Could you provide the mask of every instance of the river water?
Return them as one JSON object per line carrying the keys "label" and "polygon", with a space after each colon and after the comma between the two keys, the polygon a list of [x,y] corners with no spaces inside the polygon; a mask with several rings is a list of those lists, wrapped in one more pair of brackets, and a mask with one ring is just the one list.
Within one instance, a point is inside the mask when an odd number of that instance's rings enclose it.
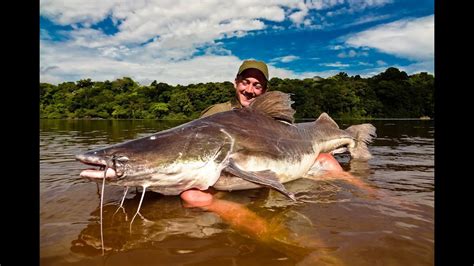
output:
{"label": "river water", "polygon": [[[347,155],[336,156],[344,170],[366,185],[371,192],[345,180],[321,180],[301,179],[285,184],[286,188],[294,193],[299,200],[296,204],[276,191],[265,188],[241,191],[220,192],[215,195],[233,219],[219,213],[195,208],[186,208],[178,196],[165,196],[152,192],[146,192],[139,214],[131,225],[130,221],[138,208],[142,190],[129,190],[122,207],[118,209],[124,192],[123,188],[106,185],[104,194],[103,229],[104,255],[102,255],[99,184],[80,178],[79,173],[88,167],[74,160],[74,155],[92,149],[144,136],[179,125],[181,121],[113,120],[40,120],[40,265],[284,265],[434,265],[434,122],[423,120],[369,120],[377,129],[377,137],[369,147],[374,157],[367,163],[349,162]],[[366,121],[337,121],[341,128]]]}

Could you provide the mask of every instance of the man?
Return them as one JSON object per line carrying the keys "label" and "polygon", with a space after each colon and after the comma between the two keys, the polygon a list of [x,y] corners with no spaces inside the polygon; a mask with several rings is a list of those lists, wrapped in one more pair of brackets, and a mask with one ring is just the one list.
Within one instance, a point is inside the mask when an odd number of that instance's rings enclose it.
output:
{"label": "man", "polygon": [[[223,103],[213,105],[204,110],[201,114],[201,118],[217,113],[222,112],[229,111],[236,108],[241,108],[248,107],[255,98],[265,93],[268,88],[269,74],[267,65],[263,61],[249,60],[245,60],[238,70],[236,77],[234,81],[235,95],[230,101]],[[202,207],[211,204],[213,198],[211,194],[200,191],[189,190],[182,193],[181,197],[189,206]],[[319,154],[315,161],[324,162],[328,169],[337,170],[342,170],[337,160],[330,154],[325,153],[323,154]]]}
{"label": "man", "polygon": [[230,101],[210,106],[201,113],[201,117],[205,117],[220,112],[228,111],[234,108],[239,108],[246,107],[257,97],[263,94],[267,91],[267,86],[269,78],[268,69],[267,65],[263,61],[245,60],[240,67],[234,80],[235,96]]}

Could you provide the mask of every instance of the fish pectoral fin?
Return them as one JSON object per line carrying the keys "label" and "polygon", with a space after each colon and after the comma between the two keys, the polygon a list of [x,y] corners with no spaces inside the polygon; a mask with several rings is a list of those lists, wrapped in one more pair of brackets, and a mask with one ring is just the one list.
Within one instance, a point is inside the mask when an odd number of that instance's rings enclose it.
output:
{"label": "fish pectoral fin", "polygon": [[288,197],[293,200],[296,201],[294,194],[286,190],[286,188],[279,181],[276,175],[273,171],[269,170],[257,171],[244,171],[239,168],[231,158],[229,164],[224,170],[230,173],[247,181],[266,186],[274,189]]}

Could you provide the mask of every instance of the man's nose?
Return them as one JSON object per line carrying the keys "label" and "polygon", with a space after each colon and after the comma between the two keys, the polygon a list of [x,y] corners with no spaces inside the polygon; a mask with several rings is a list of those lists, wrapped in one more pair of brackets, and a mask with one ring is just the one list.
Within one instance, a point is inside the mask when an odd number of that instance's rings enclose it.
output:
{"label": "man's nose", "polygon": [[254,91],[254,86],[251,84],[249,84],[249,85],[245,87],[245,92],[250,93],[252,93],[253,95]]}

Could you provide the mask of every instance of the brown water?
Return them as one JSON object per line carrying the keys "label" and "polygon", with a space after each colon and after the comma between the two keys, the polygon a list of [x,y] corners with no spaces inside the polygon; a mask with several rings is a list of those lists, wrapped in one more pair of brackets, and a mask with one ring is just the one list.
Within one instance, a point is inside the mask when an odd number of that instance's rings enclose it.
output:
{"label": "brown water", "polygon": [[[87,150],[144,136],[178,125],[182,122],[146,121],[142,120],[98,121],[40,120],[40,265],[278,265],[434,265],[434,121],[406,120],[381,120],[371,121],[377,128],[378,136],[369,148],[375,157],[367,163],[349,163],[347,156],[337,157],[343,168],[376,190],[377,196],[370,195],[358,187],[341,180],[323,181],[301,179],[284,185],[301,201],[295,203],[278,193],[265,188],[245,191],[220,192],[220,200],[237,207],[230,212],[243,213],[238,219],[249,228],[239,226],[216,213],[195,208],[184,208],[179,196],[164,196],[147,191],[140,211],[142,218],[137,216],[130,228],[130,221],[139,204],[141,192],[131,188],[126,197],[124,207],[116,212],[124,193],[123,188],[105,185],[103,230],[105,254],[103,257],[100,237],[98,184],[79,178],[79,172],[87,167],[74,160],[74,155]],[[337,121],[342,128],[364,121]]]}

